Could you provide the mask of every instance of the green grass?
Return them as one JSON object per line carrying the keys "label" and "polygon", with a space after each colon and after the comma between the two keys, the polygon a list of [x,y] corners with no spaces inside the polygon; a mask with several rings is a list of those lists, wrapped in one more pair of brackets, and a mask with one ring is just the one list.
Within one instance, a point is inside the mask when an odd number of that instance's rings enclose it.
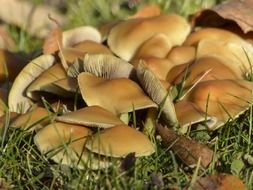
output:
{"label": "green grass", "polygon": [[[249,189],[252,189],[253,181],[253,158],[252,127],[253,123],[252,118],[252,107],[247,112],[238,118],[226,124],[221,128],[213,132],[208,132],[204,130],[193,130],[187,135],[201,142],[206,144],[216,152],[213,161],[208,168],[196,167],[192,168],[185,166],[174,154],[170,149],[163,147],[159,139],[156,139],[157,150],[152,156],[141,158],[137,158],[133,166],[126,171],[122,171],[116,164],[105,170],[94,171],[89,169],[81,170],[60,165],[53,162],[41,154],[38,150],[33,141],[34,134],[26,131],[16,130],[7,127],[5,132],[2,131],[0,138],[0,186],[19,190],[26,189],[115,189],[169,189],[176,188],[181,189],[190,185],[197,177],[211,174],[224,172],[236,175],[242,179]],[[111,0],[109,4],[104,0],[85,0],[81,1],[71,0],[66,3],[69,8],[66,14],[70,18],[71,22],[66,28],[87,24],[96,26],[100,23],[118,18],[122,18],[136,10],[142,4],[137,4],[130,7],[119,0],[115,1]],[[217,0],[196,0],[192,1],[162,0],[148,0],[152,3],[157,3],[163,7],[163,12],[168,12],[175,11],[185,16],[191,14],[204,5],[217,3]],[[41,47],[42,41],[32,37],[23,31],[13,26],[9,26],[9,30],[17,43],[17,51],[27,52],[39,52]],[[37,4],[43,2],[37,0]]]}

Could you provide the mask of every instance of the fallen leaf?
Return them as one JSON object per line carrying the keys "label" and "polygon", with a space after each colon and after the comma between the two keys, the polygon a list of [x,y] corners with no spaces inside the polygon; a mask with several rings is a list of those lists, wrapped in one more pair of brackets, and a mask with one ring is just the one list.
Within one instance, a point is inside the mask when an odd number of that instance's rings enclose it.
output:
{"label": "fallen leaf", "polygon": [[58,51],[59,50],[59,46],[61,46],[62,38],[62,32],[60,28],[55,28],[55,30],[54,28],[46,38],[43,45],[43,53],[46,54],[52,54]]}
{"label": "fallen leaf", "polygon": [[203,144],[201,144],[194,140],[189,139],[183,136],[176,134],[176,132],[172,129],[163,126],[159,124],[156,127],[158,133],[161,137],[164,145],[171,148],[174,152],[185,164],[189,166],[198,164],[197,163],[199,158],[201,158],[201,164],[203,167],[207,167],[211,162],[213,158],[213,151],[207,146]]}
{"label": "fallen leaf", "polygon": [[226,174],[214,174],[216,175],[205,176],[207,177],[202,177],[196,181],[192,188],[190,189],[195,190],[246,190],[246,188],[242,181],[237,177],[232,175]]}
{"label": "fallen leaf", "polygon": [[223,27],[227,27],[227,25],[231,25],[236,23],[244,33],[249,33],[247,32],[253,31],[253,1],[251,0],[231,0],[233,1],[228,1],[226,2],[213,7],[212,9],[207,9],[203,10],[195,15],[193,18],[193,24],[196,26],[206,26]]}
{"label": "fallen leaf", "polygon": [[131,18],[140,18],[151,17],[160,15],[161,13],[160,7],[158,5],[152,4],[154,5],[147,5],[142,8],[133,15],[127,18],[133,19]]}
{"label": "fallen leaf", "polygon": [[48,35],[48,34],[51,30],[51,29],[55,27],[54,23],[49,19],[48,20],[48,15],[50,15],[62,25],[66,22],[66,20],[64,16],[59,14],[51,7],[44,5],[36,6],[32,4],[32,3],[28,1],[13,0],[10,0],[6,1],[0,1],[0,19],[5,22],[11,24],[15,25],[25,30],[30,34],[38,37],[43,38]]}

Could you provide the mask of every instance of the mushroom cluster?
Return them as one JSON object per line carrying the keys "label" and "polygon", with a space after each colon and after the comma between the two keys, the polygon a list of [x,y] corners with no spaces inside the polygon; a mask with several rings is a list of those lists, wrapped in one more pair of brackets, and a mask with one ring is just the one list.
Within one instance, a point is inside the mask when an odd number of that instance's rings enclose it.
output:
{"label": "mushroom cluster", "polygon": [[[216,129],[229,120],[234,118],[245,111],[251,104],[253,84],[245,79],[250,74],[253,57],[253,48],[251,44],[234,33],[225,30],[212,28],[202,28],[192,31],[190,24],[182,17],[175,14],[155,16],[122,20],[105,25],[99,29],[89,26],[85,26],[62,32],[58,42],[58,50],[49,54],[43,54],[27,63],[16,67],[19,71],[13,71],[8,68],[13,66],[10,61],[0,71],[0,80],[1,84],[0,93],[0,116],[4,117],[8,107],[11,118],[10,127],[19,128],[35,131],[34,141],[41,153],[58,163],[69,165],[73,167],[97,169],[107,167],[113,162],[134,152],[136,156],[148,156],[155,152],[155,146],[148,137],[152,130],[153,124],[160,115],[162,122],[171,127],[181,127],[182,131],[186,131],[188,126],[197,123],[201,123],[211,130]],[[5,89],[6,69],[11,71],[9,77],[12,82],[9,94]]]}

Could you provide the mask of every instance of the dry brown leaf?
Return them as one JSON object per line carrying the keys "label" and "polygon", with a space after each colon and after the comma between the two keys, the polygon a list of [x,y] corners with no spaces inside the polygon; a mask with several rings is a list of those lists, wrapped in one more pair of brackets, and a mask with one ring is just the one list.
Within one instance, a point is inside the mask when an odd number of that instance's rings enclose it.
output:
{"label": "dry brown leaf", "polygon": [[135,18],[140,18],[151,17],[160,15],[161,13],[160,7],[157,5],[146,5],[133,15],[129,17],[130,19]]}
{"label": "dry brown leaf", "polygon": [[197,163],[199,158],[201,158],[201,164],[203,167],[207,167],[211,162],[213,158],[213,152],[208,146],[201,144],[194,140],[189,139],[183,136],[176,134],[176,132],[169,128],[165,127],[162,126],[158,124],[156,127],[158,133],[161,137],[163,141],[163,144],[168,147],[172,146],[171,148],[176,155],[187,165],[189,166],[198,164]]}
{"label": "dry brown leaf", "polygon": [[195,15],[193,19],[193,23],[194,25],[205,26],[209,26],[222,27],[236,23],[244,33],[249,33],[247,32],[253,31],[253,1],[251,0],[234,0],[224,3],[220,4],[216,6],[211,9],[207,9],[200,12]]}
{"label": "dry brown leaf", "polygon": [[208,177],[203,177],[197,180],[193,186],[192,190],[246,190],[246,188],[242,181],[237,177],[232,175],[226,174],[214,174],[216,175],[206,176]]}
{"label": "dry brown leaf", "polygon": [[30,2],[29,1],[11,0],[7,0],[9,1],[3,0],[5,1],[0,1],[0,19],[7,23],[16,25],[17,26],[25,30],[30,34],[38,37],[43,38],[48,35],[48,34],[55,25],[48,17],[48,15],[50,15],[62,25],[65,21],[66,20],[63,15],[58,14],[52,7],[46,6],[45,5],[35,6]]}
{"label": "dry brown leaf", "polygon": [[55,30],[54,28],[46,38],[43,45],[43,53],[46,54],[52,54],[58,51],[59,50],[59,46],[61,46],[62,40],[62,32],[60,28],[55,28]]}

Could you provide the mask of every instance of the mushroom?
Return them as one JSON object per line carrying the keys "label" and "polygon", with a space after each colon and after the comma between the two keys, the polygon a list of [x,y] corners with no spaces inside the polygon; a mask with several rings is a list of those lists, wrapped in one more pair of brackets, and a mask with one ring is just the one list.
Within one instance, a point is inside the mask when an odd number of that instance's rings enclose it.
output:
{"label": "mushroom", "polygon": [[68,72],[68,76],[75,77],[76,77],[82,72],[88,72],[93,74],[99,77],[104,77],[110,79],[123,77],[128,78],[132,77],[134,79],[135,71],[132,65],[125,61],[112,55],[104,54],[96,54],[92,55],[86,54],[83,60],[84,61],[77,60],[74,64],[69,67]]}
{"label": "mushroom", "polygon": [[112,127],[116,125],[124,124],[122,121],[110,112],[103,108],[99,106],[90,106],[71,112],[70,112],[56,118],[57,121],[65,122],[66,123],[82,125],[91,127],[95,127],[108,128]]}
{"label": "mushroom", "polygon": [[29,98],[25,96],[25,91],[26,89],[30,84],[35,79],[43,72],[54,64],[55,58],[51,55],[42,55],[28,63],[19,74],[14,81],[14,82],[11,89],[10,90],[8,100],[8,104],[10,111],[22,112],[26,112],[31,106],[32,102]]}
{"label": "mushroom", "polygon": [[46,92],[57,93],[57,89],[55,89],[55,85],[52,83],[54,82],[67,77],[67,74],[61,64],[58,63],[54,65],[46,70],[42,73],[27,87],[26,91],[26,95],[31,98],[33,99],[36,98],[33,92],[42,91]]}
{"label": "mushroom", "polygon": [[58,87],[59,89],[60,87],[59,92],[65,91],[66,95],[68,95],[70,93],[77,93],[78,91],[78,86],[77,79],[73,77],[67,77],[62,79],[61,79],[54,82],[53,85],[54,85],[56,89]]}
{"label": "mushroom", "polygon": [[18,116],[12,121],[10,123],[10,127],[15,128],[20,128],[31,131],[32,130],[37,130],[49,124],[50,120],[53,118],[53,114],[49,112],[46,108],[41,107],[37,107],[32,110],[24,114],[22,114]]}
{"label": "mushroom", "polygon": [[114,157],[124,157],[128,155],[129,153],[133,153],[134,151],[136,157],[144,156],[148,156],[155,152],[154,146],[150,141],[147,136],[133,128],[130,127],[126,125],[118,125],[111,128],[106,129],[98,132],[88,139],[86,143],[86,148],[95,153],[107,156]]}
{"label": "mushroom", "polygon": [[8,93],[6,89],[2,88],[0,88],[0,116],[4,115],[4,114],[7,109],[7,101]]}
{"label": "mushroom", "polygon": [[251,104],[252,100],[252,95],[253,83],[248,81],[242,80],[235,80],[228,79],[224,80],[213,80],[201,82],[196,85],[188,94],[183,100],[189,101],[193,103],[203,112],[212,117],[218,118],[216,124],[209,128],[210,130],[214,130],[226,122],[230,119],[233,119],[248,109]]}
{"label": "mushroom", "polygon": [[145,94],[139,85],[133,81],[129,79],[125,78],[107,79],[100,77],[96,77],[95,75],[85,72],[78,75],[78,82],[81,93],[84,100],[88,106],[97,105],[101,106],[102,108],[106,109],[116,115],[118,115],[122,113],[126,113],[131,112],[135,110],[143,109],[151,107],[156,107],[155,103],[147,96]]}
{"label": "mushroom", "polygon": [[169,53],[167,54],[166,58],[168,58],[172,63],[173,61],[173,65],[178,65],[187,63],[191,62],[195,59],[196,55],[196,48],[193,46],[175,46],[177,47],[173,47]]}
{"label": "mushroom", "polygon": [[[61,122],[55,122],[40,130],[34,137],[34,141],[41,153],[45,154],[57,163],[59,163],[73,167],[77,167],[81,169],[87,168],[96,169],[101,169],[107,167],[110,163],[106,162],[106,160],[101,157],[97,157],[86,149],[85,146],[88,137],[92,134],[91,130],[84,126],[63,123]],[[50,153],[52,154],[50,157]]]}
{"label": "mushroom", "polygon": [[137,71],[137,76],[143,88],[155,103],[159,105],[160,109],[162,110],[163,116],[167,124],[171,126],[174,126],[178,125],[178,122],[174,106],[171,95],[171,92],[166,90],[166,89],[156,76],[155,76],[153,72],[146,67],[144,63],[140,63],[138,66]]}
{"label": "mushroom", "polygon": [[108,37],[108,44],[111,50],[117,55],[123,59],[127,61],[131,60],[138,49],[143,43],[149,39],[154,35],[160,33],[164,34],[167,38],[168,43],[172,46],[181,45],[190,31],[190,26],[184,18],[175,14],[170,14],[168,15],[162,15],[153,17],[143,18],[130,19],[119,23],[114,26],[111,30]]}
{"label": "mushroom", "polygon": [[89,54],[111,54],[112,56],[112,53],[110,49],[104,45],[100,43],[94,41],[88,40],[84,40],[86,41],[83,41],[73,46],[74,48],[79,49],[82,51],[83,51]]}
{"label": "mushroom", "polygon": [[81,26],[83,27],[78,27],[70,30],[64,31],[62,34],[62,44],[63,48],[70,47],[71,47],[83,41],[88,40],[94,41],[97,42],[101,42],[101,35],[99,31],[95,28],[91,26]]}
{"label": "mushroom", "polygon": [[140,47],[138,49],[133,58],[133,59],[148,58],[152,57],[161,58],[165,58],[171,48],[171,45],[169,40],[166,35],[162,33],[157,33],[159,34],[154,34],[151,38],[142,43]]}

